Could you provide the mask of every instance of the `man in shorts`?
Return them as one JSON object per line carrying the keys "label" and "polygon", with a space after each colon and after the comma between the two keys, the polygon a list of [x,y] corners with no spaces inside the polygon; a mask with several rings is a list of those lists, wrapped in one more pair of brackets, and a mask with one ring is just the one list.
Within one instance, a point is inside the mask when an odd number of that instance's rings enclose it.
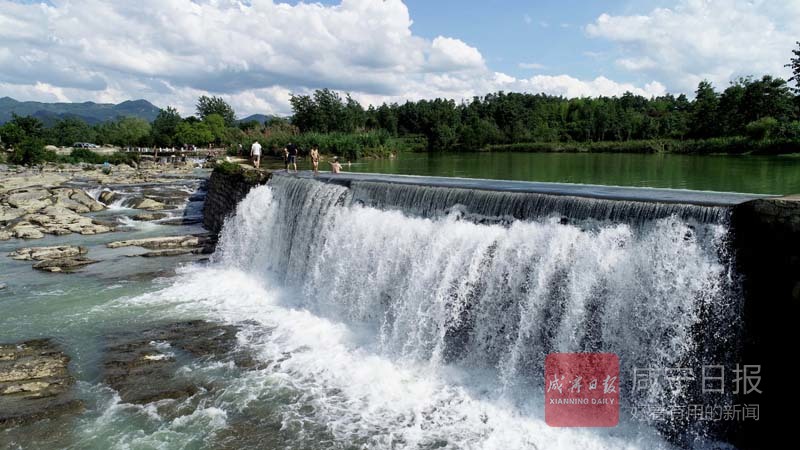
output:
{"label": "man in shorts", "polygon": [[255,168],[260,168],[260,161],[261,151],[262,147],[258,141],[255,141],[251,147],[251,157],[253,164]]}
{"label": "man in shorts", "polygon": [[[289,153],[289,157],[288,164],[292,166],[296,174],[298,172],[297,168],[297,164],[298,148],[295,144],[289,143],[287,147]],[[287,166],[287,172],[288,170],[288,165]]]}

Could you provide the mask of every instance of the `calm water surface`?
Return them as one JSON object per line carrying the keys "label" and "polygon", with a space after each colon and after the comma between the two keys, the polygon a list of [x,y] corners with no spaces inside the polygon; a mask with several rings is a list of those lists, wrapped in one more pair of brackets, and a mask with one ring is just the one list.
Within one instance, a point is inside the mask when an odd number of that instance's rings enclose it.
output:
{"label": "calm water surface", "polygon": [[[347,171],[497,179],[668,188],[768,194],[789,194],[800,193],[800,155],[782,156],[704,156],[661,154],[577,154],[552,153],[466,153],[462,154],[406,154],[394,159],[363,160],[344,166]],[[330,170],[326,163],[322,163],[321,169]]]}

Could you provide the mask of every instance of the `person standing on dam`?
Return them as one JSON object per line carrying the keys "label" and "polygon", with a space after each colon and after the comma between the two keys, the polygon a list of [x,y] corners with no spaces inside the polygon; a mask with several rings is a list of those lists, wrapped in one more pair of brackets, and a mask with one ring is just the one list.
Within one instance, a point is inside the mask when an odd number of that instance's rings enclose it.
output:
{"label": "person standing on dam", "polygon": [[315,145],[311,148],[310,154],[311,162],[312,162],[313,170],[314,175],[318,175],[319,157],[319,152],[318,147],[319,146]]}
{"label": "person standing on dam", "polygon": [[288,173],[289,163],[289,151],[287,147],[284,147],[283,150],[283,160],[285,168],[285,169]]}
{"label": "person standing on dam", "polygon": [[288,165],[291,164],[296,174],[298,172],[297,168],[297,164],[298,148],[294,143],[290,143],[287,147],[289,153],[288,157],[287,172],[288,170]]}
{"label": "person standing on dam", "polygon": [[260,166],[261,146],[259,142],[255,141],[251,147],[251,159],[255,168],[259,168]]}

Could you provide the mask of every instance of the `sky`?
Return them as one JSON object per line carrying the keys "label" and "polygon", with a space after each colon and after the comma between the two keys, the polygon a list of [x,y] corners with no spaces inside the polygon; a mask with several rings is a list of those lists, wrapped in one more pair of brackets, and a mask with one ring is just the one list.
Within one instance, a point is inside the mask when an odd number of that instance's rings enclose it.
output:
{"label": "sky", "polygon": [[623,94],[627,91],[647,96],[685,93],[691,96],[700,80],[707,79],[722,89],[741,76],[769,74],[789,78],[787,63],[800,37],[800,0],[526,0],[326,0],[318,2],[255,0],[58,0],[40,1],[0,0],[0,95],[20,100],[117,103],[129,99],[145,98],[160,107],[175,106],[182,114],[192,114],[199,95],[222,95],[242,117],[254,113],[290,115],[289,97],[326,87],[349,93],[365,105],[440,97],[463,101],[495,91],[543,93],[573,97]]}

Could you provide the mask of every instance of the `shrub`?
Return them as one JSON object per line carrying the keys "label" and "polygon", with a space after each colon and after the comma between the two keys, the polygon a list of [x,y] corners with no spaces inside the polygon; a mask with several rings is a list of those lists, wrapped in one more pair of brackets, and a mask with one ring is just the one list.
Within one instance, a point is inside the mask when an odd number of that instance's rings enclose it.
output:
{"label": "shrub", "polygon": [[240,165],[238,164],[225,161],[219,161],[216,166],[215,170],[227,175],[231,175],[241,173],[242,169]]}
{"label": "shrub", "polygon": [[44,144],[42,140],[37,138],[27,138],[18,144],[9,158],[10,163],[30,166],[40,164],[46,161],[46,158],[55,156],[54,152],[46,152],[44,149]]}
{"label": "shrub", "polygon": [[774,132],[778,127],[778,120],[772,117],[763,117],[746,125],[746,132],[749,137],[754,140],[763,140],[772,136]]}

